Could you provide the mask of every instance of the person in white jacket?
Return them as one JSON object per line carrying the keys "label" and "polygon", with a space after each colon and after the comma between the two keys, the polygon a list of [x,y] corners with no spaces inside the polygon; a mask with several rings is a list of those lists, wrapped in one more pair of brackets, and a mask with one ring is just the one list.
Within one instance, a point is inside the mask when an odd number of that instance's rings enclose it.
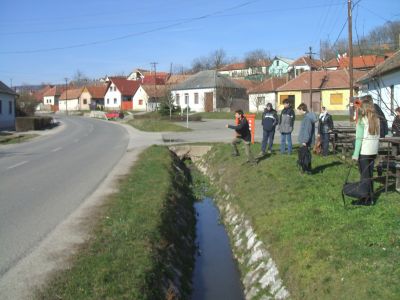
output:
{"label": "person in white jacket", "polygon": [[354,152],[352,158],[358,161],[361,184],[365,184],[368,189],[368,197],[360,200],[357,204],[372,205],[374,204],[373,193],[373,179],[374,161],[378,153],[380,132],[380,123],[379,118],[375,110],[372,98],[369,95],[364,97],[358,112],[359,119],[358,119],[356,127],[356,136]]}

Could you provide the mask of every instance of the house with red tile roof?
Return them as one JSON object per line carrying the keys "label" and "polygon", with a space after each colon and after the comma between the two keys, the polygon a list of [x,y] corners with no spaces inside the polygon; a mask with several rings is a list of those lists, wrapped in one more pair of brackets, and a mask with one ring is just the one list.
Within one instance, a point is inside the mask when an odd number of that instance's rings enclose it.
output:
{"label": "house with red tile roof", "polygon": [[320,69],[322,65],[322,61],[318,59],[313,59],[308,56],[302,56],[289,65],[287,70],[289,78],[289,80],[295,78],[305,71],[310,71],[310,69],[313,71],[318,70]]}
{"label": "house with red tile roof", "polygon": [[[389,57],[388,55],[383,56],[373,55],[364,55],[360,56],[353,56],[353,69],[358,70],[368,71],[375,67]],[[334,58],[322,64],[322,68],[333,70],[347,68],[348,70],[350,60],[348,56],[342,56],[339,58]]]}
{"label": "house with red tile roof", "polygon": [[386,117],[390,126],[395,116],[395,109],[400,106],[400,50],[397,52],[363,76],[357,80],[361,86],[360,97],[367,94],[371,95],[375,102],[380,106]]}
{"label": "house with red tile roof", "polygon": [[249,65],[244,62],[240,62],[226,65],[218,70],[218,73],[222,75],[237,79],[238,78],[246,79],[249,77],[254,77],[257,75],[261,75],[266,76],[268,73],[268,69],[271,64],[270,60],[261,60],[254,63],[254,65]]}
{"label": "house with red tile roof", "polygon": [[107,90],[104,97],[104,103],[105,109],[110,110],[130,110],[134,109],[132,99],[136,92],[140,86],[141,82],[133,80],[127,80],[126,78],[114,77],[109,77],[109,81],[107,86]]}
{"label": "house with red tile roof", "polygon": [[80,99],[83,89],[84,88],[68,88],[63,91],[59,98],[58,107],[60,112],[61,111],[71,111],[88,110],[88,106],[87,103],[83,106],[80,100]]}
{"label": "house with red tile roof", "polygon": [[249,112],[258,112],[263,110],[267,103],[271,103],[275,109],[276,108],[277,100],[277,89],[288,81],[286,78],[274,77],[265,80],[260,84],[248,90],[249,100]]}
{"label": "house with red tile roof", "polygon": [[43,103],[44,105],[48,105],[57,106],[59,98],[63,91],[64,91],[65,87],[59,86],[53,86],[45,91],[44,90],[43,97]]}
{"label": "house with red tile roof", "polygon": [[[339,70],[324,70],[311,72],[312,76],[312,99],[310,99],[310,72],[305,72],[301,74],[296,78],[288,82],[277,89],[278,93],[277,105],[279,109],[283,109],[283,100],[288,99],[294,109],[301,103],[304,102],[312,111],[316,112],[320,111],[321,106],[325,106],[331,112],[344,114],[348,113],[350,92],[349,87],[349,72],[345,69],[341,69]],[[355,81],[367,72],[364,71],[354,70],[353,75],[353,80]],[[358,85],[354,85],[354,95],[356,95],[358,91]]]}
{"label": "house with red tile roof", "polygon": [[158,108],[161,101],[166,95],[166,89],[167,91],[166,85],[143,84],[142,83],[136,92],[133,97],[133,106],[135,111],[154,111]]}
{"label": "house with red tile roof", "polygon": [[107,85],[94,85],[90,86],[86,86],[84,87],[80,97],[81,109],[84,110],[88,110],[88,109],[92,110],[99,109],[103,107],[104,109],[104,97],[106,93],[107,89]]}

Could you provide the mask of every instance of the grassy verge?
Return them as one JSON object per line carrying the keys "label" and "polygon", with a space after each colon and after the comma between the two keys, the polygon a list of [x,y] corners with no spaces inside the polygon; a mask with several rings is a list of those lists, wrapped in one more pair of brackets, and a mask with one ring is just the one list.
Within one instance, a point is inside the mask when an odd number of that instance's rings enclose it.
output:
{"label": "grassy verge", "polygon": [[[235,196],[232,201],[242,210],[251,221],[258,235],[267,245],[280,270],[280,274],[293,299],[398,299],[400,295],[400,223],[399,219],[400,211],[399,194],[394,192],[380,194],[377,205],[371,207],[361,206],[344,209],[341,197],[341,189],[348,167],[335,157],[326,158],[313,156],[313,168],[318,172],[312,175],[301,175],[296,166],[297,155],[273,155],[253,167],[241,164],[245,161],[244,155],[236,158],[230,157],[230,145],[216,145],[207,157],[209,167],[215,177],[215,182],[222,187],[228,185]],[[358,177],[358,171],[354,169],[352,176],[355,181]]]}
{"label": "grassy verge", "polygon": [[21,143],[31,139],[38,136],[37,134],[8,134],[10,135],[1,134],[0,137],[0,145],[9,144]]}
{"label": "grassy verge", "polygon": [[165,147],[153,146],[146,150],[141,156],[130,174],[121,181],[118,193],[111,197],[103,212],[90,241],[80,249],[79,254],[73,259],[72,268],[58,274],[45,290],[39,293],[37,299],[169,299],[174,292],[170,282],[180,282],[182,299],[188,297],[193,260],[194,218],[192,198],[184,168]]}
{"label": "grassy verge", "polygon": [[169,122],[171,121],[148,119],[136,119],[128,121],[128,124],[142,131],[155,132],[160,132],[171,131],[178,132],[191,131],[191,129]]}

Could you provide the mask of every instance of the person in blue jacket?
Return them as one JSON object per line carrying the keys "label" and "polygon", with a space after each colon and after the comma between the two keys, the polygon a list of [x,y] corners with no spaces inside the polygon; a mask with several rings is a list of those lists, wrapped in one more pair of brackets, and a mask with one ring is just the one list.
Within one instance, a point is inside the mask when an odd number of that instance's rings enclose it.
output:
{"label": "person in blue jacket", "polygon": [[261,149],[259,156],[264,156],[266,152],[267,145],[268,143],[268,153],[272,153],[272,149],[275,131],[276,126],[279,122],[277,113],[275,109],[273,109],[272,104],[268,103],[263,113],[261,122],[263,129],[263,137]]}

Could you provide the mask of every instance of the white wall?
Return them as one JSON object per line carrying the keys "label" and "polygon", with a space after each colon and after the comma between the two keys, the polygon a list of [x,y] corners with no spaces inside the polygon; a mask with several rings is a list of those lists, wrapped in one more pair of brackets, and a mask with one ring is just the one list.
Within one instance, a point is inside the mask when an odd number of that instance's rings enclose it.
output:
{"label": "white wall", "polygon": [[53,96],[46,96],[44,97],[43,98],[43,103],[46,105],[55,105],[55,97]]}
{"label": "white wall", "polygon": [[[76,111],[80,110],[79,101],[79,99],[71,99],[67,100],[59,100],[59,111],[65,111],[66,109],[69,111]],[[67,101],[67,105],[66,103]]]}
{"label": "white wall", "polygon": [[[172,96],[175,100],[173,105],[180,105],[183,111],[184,110],[185,110],[187,106],[185,103],[185,94],[189,94],[189,107],[191,111],[202,112],[204,112],[205,93],[213,92],[213,109],[215,109],[216,105],[216,95],[215,90],[214,88],[210,88],[208,89],[199,89],[183,90],[179,90],[171,91],[172,95]],[[198,93],[198,104],[194,104],[195,98],[195,93]],[[176,99],[176,95],[179,94],[180,96],[180,104],[177,104]]]}
{"label": "white wall", "polygon": [[381,76],[377,82],[369,82],[368,85],[363,85],[359,96],[370,94],[376,103],[380,106],[385,115],[390,128],[395,116],[394,111],[391,112],[391,86],[394,86],[394,106],[393,110],[400,106],[400,71],[386,75]]}
{"label": "white wall", "polygon": [[104,104],[106,109],[120,109],[121,105],[121,94],[120,92],[113,83],[111,83],[104,97]]}
{"label": "white wall", "polygon": [[257,110],[256,106],[255,104],[258,97],[265,97],[265,101],[259,106],[258,111],[261,112],[263,111],[267,103],[271,103],[274,109],[275,109],[276,105],[276,93],[274,92],[270,93],[251,94],[249,96],[249,111],[252,112],[256,112]]}
{"label": "white wall", "polygon": [[[149,96],[148,98],[148,96],[144,89],[143,89],[141,85],[133,97],[133,110],[146,111],[148,110],[148,106],[147,105]],[[142,105],[139,104],[139,100],[143,100],[143,101]]]}
{"label": "white wall", "polygon": [[[15,127],[15,100],[14,96],[6,94],[0,93],[1,106],[0,121],[0,129],[14,129]],[[11,114],[9,108],[10,104],[11,101]]]}

